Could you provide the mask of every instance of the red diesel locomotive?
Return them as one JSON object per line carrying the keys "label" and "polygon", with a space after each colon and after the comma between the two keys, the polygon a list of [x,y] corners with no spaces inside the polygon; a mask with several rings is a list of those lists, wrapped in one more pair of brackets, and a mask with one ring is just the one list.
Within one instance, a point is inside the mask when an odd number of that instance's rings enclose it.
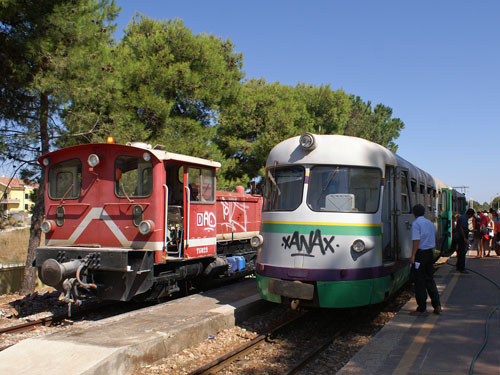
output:
{"label": "red diesel locomotive", "polygon": [[261,196],[235,192],[216,191],[216,170],[221,166],[218,162],[169,152],[141,143],[130,143],[126,145],[108,143],[73,146],[44,155],[39,160],[46,172],[45,201],[45,219],[41,227],[45,235],[45,245],[36,249],[34,264],[38,269],[41,281],[63,292],[62,297],[68,303],[80,303],[83,296],[93,295],[103,299],[127,301],[137,296],[147,299],[155,299],[177,292],[187,281],[201,283],[229,276],[239,277],[254,271],[257,249],[263,241],[259,234],[262,202]]}

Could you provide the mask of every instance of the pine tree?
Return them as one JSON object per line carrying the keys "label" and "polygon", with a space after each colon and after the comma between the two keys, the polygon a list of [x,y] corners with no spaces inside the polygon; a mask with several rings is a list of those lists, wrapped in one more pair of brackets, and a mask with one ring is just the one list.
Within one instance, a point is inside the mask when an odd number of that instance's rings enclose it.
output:
{"label": "pine tree", "polygon": [[[97,72],[102,72],[102,68],[96,60],[102,62],[108,48],[112,43],[112,34],[114,27],[111,23],[118,13],[113,0],[0,0],[0,7],[0,92],[0,142],[3,152],[0,157],[3,161],[7,159],[35,167],[37,157],[50,151],[50,147],[65,130],[61,118],[70,114],[66,110],[71,102],[78,102],[79,90],[96,90]],[[40,189],[35,207],[33,212],[23,288],[22,292],[26,294],[32,292],[35,286],[35,275],[31,264],[34,258],[34,249],[39,246],[44,205],[44,173],[42,172],[39,179]],[[82,113],[73,115],[89,125],[99,121],[95,118],[91,119],[81,116]]]}

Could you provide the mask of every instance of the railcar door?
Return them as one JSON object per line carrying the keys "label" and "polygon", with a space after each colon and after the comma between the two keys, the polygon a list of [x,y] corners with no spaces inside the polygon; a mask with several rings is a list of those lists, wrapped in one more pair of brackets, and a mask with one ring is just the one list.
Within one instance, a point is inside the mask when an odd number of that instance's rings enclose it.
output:
{"label": "railcar door", "polygon": [[452,197],[451,190],[447,188],[443,188],[440,195],[440,201],[438,209],[440,214],[438,218],[438,237],[440,240],[436,245],[440,247],[441,252],[445,254],[449,253],[451,248],[452,236]]}
{"label": "railcar door", "polygon": [[398,254],[400,258],[406,259],[411,257],[412,247],[411,233],[412,223],[414,218],[412,213],[410,201],[410,182],[408,176],[408,169],[397,168],[397,173],[396,190],[398,196],[396,200],[397,204],[397,213],[398,219],[397,223],[398,229],[398,240],[400,253]]}
{"label": "railcar door", "polygon": [[393,166],[386,166],[384,182],[382,214],[382,245],[383,261],[391,263],[396,260],[398,246],[397,235],[397,214],[395,196],[395,171]]}

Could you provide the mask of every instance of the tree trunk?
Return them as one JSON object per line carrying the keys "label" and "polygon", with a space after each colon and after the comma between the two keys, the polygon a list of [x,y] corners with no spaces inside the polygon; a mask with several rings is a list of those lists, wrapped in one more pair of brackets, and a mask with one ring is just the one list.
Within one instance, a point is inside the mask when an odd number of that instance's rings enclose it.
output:
{"label": "tree trunk", "polygon": [[[35,248],[40,245],[41,231],[41,225],[44,215],[45,178],[45,172],[42,167],[38,197],[34,208],[31,220],[30,236],[24,273],[23,285],[21,290],[21,294],[26,295],[31,293],[35,290],[36,284],[36,273],[35,269],[32,265],[35,255]],[[42,93],[40,97],[40,132],[41,154],[43,155],[49,152],[49,139],[48,126],[49,104],[48,94]]]}

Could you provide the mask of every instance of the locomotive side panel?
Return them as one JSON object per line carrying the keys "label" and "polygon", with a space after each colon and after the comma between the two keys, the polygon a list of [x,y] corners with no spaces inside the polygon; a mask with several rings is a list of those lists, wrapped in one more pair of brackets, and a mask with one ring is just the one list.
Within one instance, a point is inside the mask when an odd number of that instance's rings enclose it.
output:
{"label": "locomotive side panel", "polygon": [[225,240],[235,238],[251,238],[259,233],[261,221],[261,217],[262,197],[248,194],[232,192],[218,191],[217,196],[216,208],[217,212],[217,233],[221,240]]}

